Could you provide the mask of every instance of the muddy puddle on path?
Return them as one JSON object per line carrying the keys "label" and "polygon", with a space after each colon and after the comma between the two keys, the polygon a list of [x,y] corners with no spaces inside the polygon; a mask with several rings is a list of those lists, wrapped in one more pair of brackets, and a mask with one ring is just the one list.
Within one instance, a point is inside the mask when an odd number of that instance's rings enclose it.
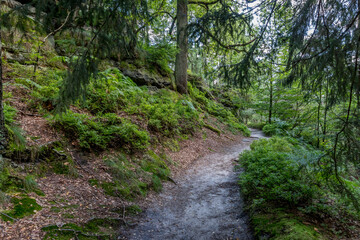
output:
{"label": "muddy puddle on path", "polygon": [[237,183],[237,177],[239,173],[234,171],[234,166],[240,153],[249,147],[252,141],[263,136],[261,132],[256,130],[252,130],[252,134],[250,138],[245,138],[239,143],[228,147],[218,152],[207,155],[198,159],[186,171],[181,178],[175,179],[177,185],[169,184],[165,186],[161,194],[152,201],[149,206],[139,217],[133,226],[121,229],[122,236],[118,239],[154,239],[159,240],[166,239],[192,239],[196,240],[203,239],[235,239],[248,240],[253,238],[248,222],[248,217],[244,211],[244,204],[239,191],[239,187]]}

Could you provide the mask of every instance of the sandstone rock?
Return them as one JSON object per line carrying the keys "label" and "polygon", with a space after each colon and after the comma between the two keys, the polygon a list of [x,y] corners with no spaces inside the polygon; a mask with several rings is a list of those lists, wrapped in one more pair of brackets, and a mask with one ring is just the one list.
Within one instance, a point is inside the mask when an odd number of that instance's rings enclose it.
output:
{"label": "sandstone rock", "polygon": [[135,70],[131,70],[125,69],[127,70],[121,70],[124,75],[132,79],[138,86],[142,86],[146,85],[147,86],[154,86],[158,88],[164,88],[169,87],[167,88],[172,88],[172,85],[169,79],[158,76],[151,76],[150,74],[142,72],[142,71],[137,69]]}

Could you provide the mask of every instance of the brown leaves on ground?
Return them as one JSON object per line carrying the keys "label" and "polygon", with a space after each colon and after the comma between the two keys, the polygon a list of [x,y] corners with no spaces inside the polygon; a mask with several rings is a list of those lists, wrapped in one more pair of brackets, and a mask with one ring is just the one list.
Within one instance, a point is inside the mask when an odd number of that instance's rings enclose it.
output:
{"label": "brown leaves on ground", "polygon": [[105,195],[102,189],[90,185],[88,181],[92,176],[83,171],[80,171],[81,177],[75,179],[65,175],[59,175],[53,174],[37,180],[39,187],[45,194],[45,196],[39,196],[33,193],[29,196],[36,199],[37,203],[43,207],[43,209],[30,216],[20,219],[16,223],[5,222],[0,219],[0,238],[5,240],[9,239],[42,239],[45,233],[40,230],[45,226],[52,225],[62,226],[67,223],[72,223],[79,224],[84,223],[94,218],[120,218],[119,214],[114,212],[114,210],[123,208],[126,204],[118,198]]}

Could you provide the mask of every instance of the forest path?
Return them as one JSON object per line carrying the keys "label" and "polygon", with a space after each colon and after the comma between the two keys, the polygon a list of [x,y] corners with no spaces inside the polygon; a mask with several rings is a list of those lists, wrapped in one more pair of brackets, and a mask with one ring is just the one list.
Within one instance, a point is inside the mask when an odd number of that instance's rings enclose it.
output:
{"label": "forest path", "polygon": [[198,159],[185,172],[182,176],[175,180],[178,184],[167,184],[159,195],[153,199],[146,210],[137,219],[138,223],[132,227],[121,229],[122,239],[154,239],[158,240],[165,239],[239,239],[244,240],[253,239],[252,233],[249,226],[247,214],[244,211],[244,204],[239,191],[239,187],[237,183],[239,172],[234,171],[234,166],[241,152],[248,149],[253,140],[264,137],[263,133],[258,130],[252,129],[251,137],[245,138],[239,143],[229,146],[218,152],[206,155]]}

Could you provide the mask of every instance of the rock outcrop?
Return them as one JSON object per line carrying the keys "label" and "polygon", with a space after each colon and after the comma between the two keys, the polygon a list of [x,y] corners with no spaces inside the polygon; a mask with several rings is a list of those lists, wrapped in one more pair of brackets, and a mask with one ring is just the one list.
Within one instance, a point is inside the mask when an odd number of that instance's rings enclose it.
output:
{"label": "rock outcrop", "polygon": [[173,87],[171,82],[170,79],[164,77],[152,75],[139,69],[134,70],[124,69],[120,69],[124,75],[130,78],[139,86],[154,86],[158,88],[168,88],[172,89]]}

